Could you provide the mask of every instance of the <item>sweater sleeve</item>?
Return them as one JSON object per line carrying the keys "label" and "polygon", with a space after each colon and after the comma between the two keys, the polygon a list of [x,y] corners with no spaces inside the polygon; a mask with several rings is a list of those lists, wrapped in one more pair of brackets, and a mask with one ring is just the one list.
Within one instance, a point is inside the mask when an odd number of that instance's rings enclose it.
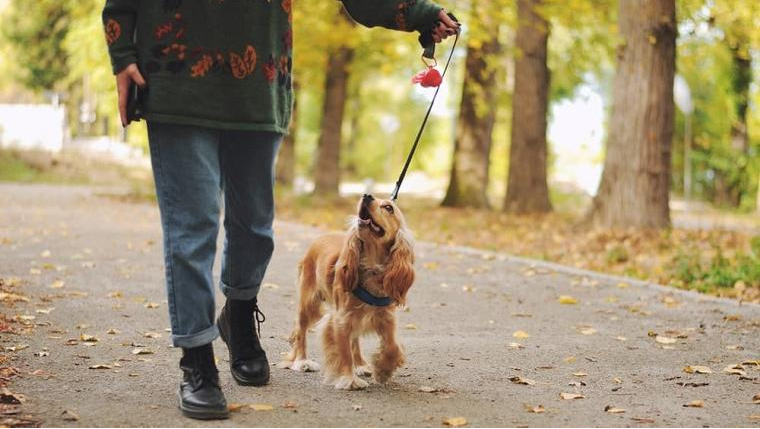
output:
{"label": "sweater sleeve", "polygon": [[139,0],[106,0],[102,15],[102,21],[104,26],[105,34],[112,66],[114,74],[117,74],[129,65],[137,62],[137,52],[134,40],[134,35],[137,17],[136,17]]}
{"label": "sweater sleeve", "polygon": [[381,26],[386,28],[404,31],[425,31],[433,26],[442,7],[430,0],[341,0],[346,10],[352,18],[362,25],[369,27]]}

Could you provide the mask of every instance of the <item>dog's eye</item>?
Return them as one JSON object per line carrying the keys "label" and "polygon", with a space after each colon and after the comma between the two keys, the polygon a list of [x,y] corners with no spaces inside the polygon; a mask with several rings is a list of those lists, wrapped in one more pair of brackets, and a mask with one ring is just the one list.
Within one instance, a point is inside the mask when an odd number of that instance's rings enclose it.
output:
{"label": "dog's eye", "polygon": [[392,206],[390,205],[385,205],[383,208],[389,213],[393,214],[394,212],[394,210]]}

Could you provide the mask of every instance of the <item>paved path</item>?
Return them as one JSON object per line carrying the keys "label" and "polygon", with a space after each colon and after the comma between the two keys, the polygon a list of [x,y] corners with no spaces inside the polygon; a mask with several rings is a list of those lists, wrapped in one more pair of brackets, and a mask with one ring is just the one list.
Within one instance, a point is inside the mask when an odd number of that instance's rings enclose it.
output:
{"label": "paved path", "polygon": [[[224,426],[440,426],[446,417],[462,416],[472,426],[760,426],[760,405],[751,404],[753,396],[760,392],[760,368],[743,364],[744,377],[722,372],[726,366],[760,358],[760,308],[639,283],[585,273],[479,251],[418,243],[418,280],[411,292],[409,311],[400,313],[400,336],[409,358],[392,383],[359,392],[342,392],[322,383],[320,374],[304,374],[273,368],[272,384],[263,388],[245,388],[233,384],[222,343],[216,342],[223,387],[230,403],[274,405],[271,411],[240,410],[228,421],[212,423]],[[17,291],[26,294],[31,301],[1,310],[7,316],[34,316],[38,326],[30,336],[2,334],[2,347],[29,344],[29,348],[8,353],[22,374],[12,380],[11,389],[30,397],[23,409],[40,417],[46,426],[205,426],[182,418],[176,408],[179,351],[168,346],[166,303],[163,291],[160,232],[156,207],[145,204],[128,204],[101,197],[89,188],[5,185],[0,185],[0,278],[21,278]],[[289,348],[286,339],[294,315],[296,262],[319,231],[300,225],[278,223],[276,253],[260,298],[267,316],[264,344],[274,362]],[[711,374],[685,373],[684,366],[709,366]],[[65,421],[60,415],[66,409],[80,416],[78,421]],[[100,339],[89,347],[79,338],[83,333]],[[513,384],[511,377],[533,380],[534,385]],[[155,353],[134,355],[135,343]],[[584,395],[582,399],[561,399],[562,392]],[[563,294],[578,300],[577,304],[560,304]],[[624,409],[625,413],[605,413],[606,405]],[[697,399],[705,402],[702,408],[682,406]],[[544,413],[529,413],[526,407],[544,406]],[[161,338],[144,338],[146,331],[159,334]],[[420,391],[421,385],[439,390],[433,393]],[[96,365],[107,365],[111,369],[88,369]],[[285,402],[296,403],[295,408],[283,408]],[[513,336],[523,330],[527,339]],[[76,345],[66,345],[68,339],[77,339]]]}

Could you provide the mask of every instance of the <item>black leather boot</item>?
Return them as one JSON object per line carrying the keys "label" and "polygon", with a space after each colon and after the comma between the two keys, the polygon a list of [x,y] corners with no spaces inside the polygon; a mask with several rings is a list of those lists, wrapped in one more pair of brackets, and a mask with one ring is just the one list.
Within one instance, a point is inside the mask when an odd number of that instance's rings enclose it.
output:
{"label": "black leather boot", "polygon": [[270,369],[266,354],[260,343],[260,324],[266,319],[258,308],[256,299],[250,300],[236,300],[228,299],[220,314],[217,323],[222,340],[227,344],[229,351],[231,373],[236,382],[241,385],[261,386],[268,383],[270,375]]}
{"label": "black leather boot", "polygon": [[218,371],[215,364],[212,343],[194,348],[183,348],[183,355],[180,361],[180,367],[183,372],[183,377],[178,394],[179,398],[179,406],[183,415],[191,418],[204,420],[217,419],[224,419],[230,417],[226,401],[219,384]]}

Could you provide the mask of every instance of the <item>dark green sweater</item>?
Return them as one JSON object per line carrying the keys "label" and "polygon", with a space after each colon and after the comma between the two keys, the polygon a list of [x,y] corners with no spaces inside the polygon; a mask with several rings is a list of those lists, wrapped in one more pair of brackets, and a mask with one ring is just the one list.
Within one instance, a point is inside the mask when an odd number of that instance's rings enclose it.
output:
{"label": "dark green sweater", "polygon": [[[146,120],[229,129],[259,130],[287,133],[293,98],[291,86],[292,54],[292,0],[107,0],[103,12],[103,22],[114,74],[133,63],[137,64],[149,84],[143,105]],[[378,26],[405,31],[424,30],[432,26],[441,8],[429,0],[342,0],[346,9],[355,20],[368,27]]]}

